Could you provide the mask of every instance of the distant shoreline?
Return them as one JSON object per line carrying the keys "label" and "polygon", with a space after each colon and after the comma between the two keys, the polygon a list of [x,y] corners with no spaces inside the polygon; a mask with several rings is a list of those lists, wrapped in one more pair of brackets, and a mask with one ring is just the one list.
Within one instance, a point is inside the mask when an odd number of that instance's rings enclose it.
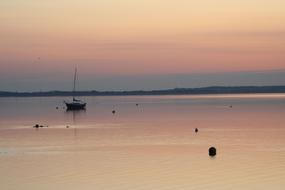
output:
{"label": "distant shoreline", "polygon": [[65,96],[73,96],[71,95],[80,96],[131,96],[154,95],[195,95],[218,94],[238,94],[261,93],[285,93],[285,86],[237,86],[233,87],[221,86],[210,86],[212,87],[190,88],[179,88],[160,90],[147,90],[125,91],[97,91],[93,90],[89,91],[78,91],[74,93],[71,91],[57,91],[35,92],[16,92],[0,91],[0,97],[42,97]]}

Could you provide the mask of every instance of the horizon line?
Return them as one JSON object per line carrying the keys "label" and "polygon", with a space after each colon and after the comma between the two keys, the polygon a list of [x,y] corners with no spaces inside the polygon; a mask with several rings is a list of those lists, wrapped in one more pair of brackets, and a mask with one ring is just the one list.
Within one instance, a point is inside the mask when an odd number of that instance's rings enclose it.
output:
{"label": "horizon line", "polygon": [[249,86],[212,86],[192,88],[172,88],[164,89],[142,90],[123,90],[107,91],[87,90],[75,91],[77,92],[69,91],[62,91],[58,90],[42,91],[24,92],[12,91],[0,91],[0,97],[27,97],[58,96],[69,96],[73,95],[78,96],[115,96],[138,95],[189,95],[194,94],[192,95],[207,94],[238,94],[247,93],[245,94],[254,93],[285,93],[285,85],[264,85],[266,86],[258,85],[251,85]]}

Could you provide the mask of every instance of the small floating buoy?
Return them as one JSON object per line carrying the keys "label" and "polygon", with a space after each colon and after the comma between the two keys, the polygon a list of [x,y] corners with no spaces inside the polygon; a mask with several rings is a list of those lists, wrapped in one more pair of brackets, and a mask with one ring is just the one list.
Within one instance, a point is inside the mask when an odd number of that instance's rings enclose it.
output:
{"label": "small floating buoy", "polygon": [[138,104],[137,102],[136,106],[140,105]]}
{"label": "small floating buoy", "polygon": [[232,108],[234,106],[231,105],[228,107]]}
{"label": "small floating buoy", "polygon": [[215,147],[211,147],[210,149],[209,147],[209,156],[213,157],[216,156],[216,148]]}
{"label": "small floating buoy", "polygon": [[55,108],[58,109],[58,107]]}
{"label": "small floating buoy", "polygon": [[195,133],[198,133],[198,128],[195,128]]}
{"label": "small floating buoy", "polygon": [[37,124],[32,127],[34,128],[41,128],[48,127],[48,125],[46,126]]}
{"label": "small floating buoy", "polygon": [[117,112],[114,110],[111,112],[114,114]]}
{"label": "small floating buoy", "polygon": [[69,126],[66,126],[66,128],[69,128]]}

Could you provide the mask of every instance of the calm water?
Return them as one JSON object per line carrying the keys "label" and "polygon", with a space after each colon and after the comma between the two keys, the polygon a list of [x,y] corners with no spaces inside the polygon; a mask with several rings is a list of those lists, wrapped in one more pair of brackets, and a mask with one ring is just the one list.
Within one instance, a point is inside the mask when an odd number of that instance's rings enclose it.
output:
{"label": "calm water", "polygon": [[[87,190],[91,189],[110,190],[157,190],[190,189],[239,190],[281,190],[285,187],[285,94],[265,95],[225,95],[203,96],[176,96],[82,97],[87,103],[87,111],[67,112],[63,108],[63,97],[34,98],[0,98],[0,189],[7,190],[28,190],[32,189],[45,190],[57,189],[68,190]],[[209,158],[207,149],[211,146],[217,147],[217,157]],[[31,127],[37,123],[50,126],[47,128],[35,129]],[[195,127],[199,128],[199,133],[194,133]],[[111,113],[112,109],[116,109],[116,115]]]}

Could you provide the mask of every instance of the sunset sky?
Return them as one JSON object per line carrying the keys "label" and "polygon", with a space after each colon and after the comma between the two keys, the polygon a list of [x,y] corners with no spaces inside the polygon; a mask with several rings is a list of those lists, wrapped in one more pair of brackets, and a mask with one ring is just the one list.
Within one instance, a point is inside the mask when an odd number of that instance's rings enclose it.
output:
{"label": "sunset sky", "polygon": [[1,0],[0,5],[0,90],[24,91],[47,90],[71,90],[73,70],[77,65],[79,72],[79,90],[118,90],[157,89],[177,87],[193,87],[217,85],[276,85],[285,84],[285,0],[279,0],[144,0]]}

